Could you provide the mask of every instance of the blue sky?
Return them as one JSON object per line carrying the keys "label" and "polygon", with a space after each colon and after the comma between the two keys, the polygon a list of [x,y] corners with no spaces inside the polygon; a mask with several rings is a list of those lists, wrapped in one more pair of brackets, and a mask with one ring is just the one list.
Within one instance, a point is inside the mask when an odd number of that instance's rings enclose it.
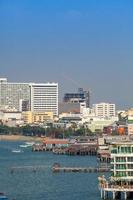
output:
{"label": "blue sky", "polygon": [[133,95],[132,93],[133,79],[133,1],[131,0],[46,0],[0,0],[0,77],[7,77],[10,81],[35,82],[59,82],[60,98],[66,92],[76,91],[78,87],[91,88],[91,103],[96,103],[102,101],[116,103],[117,107],[121,108],[125,108],[133,106]]}

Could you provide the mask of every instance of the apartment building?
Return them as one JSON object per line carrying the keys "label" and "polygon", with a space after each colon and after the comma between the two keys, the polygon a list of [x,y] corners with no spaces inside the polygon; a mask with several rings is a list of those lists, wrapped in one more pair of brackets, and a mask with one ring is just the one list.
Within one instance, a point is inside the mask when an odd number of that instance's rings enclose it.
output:
{"label": "apartment building", "polygon": [[58,115],[58,83],[13,83],[8,82],[6,78],[1,78],[0,81],[0,109],[13,109],[19,111],[25,111],[30,110],[33,112],[53,112],[54,115]]}
{"label": "apartment building", "polygon": [[97,104],[93,104],[93,110],[95,114],[96,117],[104,118],[107,117],[114,117],[116,114],[115,108],[115,104],[105,103],[101,103]]}
{"label": "apartment building", "polygon": [[4,79],[0,79],[0,108],[2,109],[6,109],[6,108],[19,111],[20,109],[20,105],[22,100],[26,100],[30,102],[30,85],[27,83],[18,83],[8,82],[6,78],[2,78]]}
{"label": "apartment building", "polygon": [[31,111],[34,112],[53,112],[53,114],[57,116],[58,114],[58,84],[56,83],[48,83],[44,84],[43,83],[39,84],[31,84]]}
{"label": "apartment building", "polygon": [[113,180],[126,181],[128,182],[133,181],[133,143],[131,142],[122,142],[120,143],[115,143],[111,145],[111,161],[112,169],[111,167],[112,175],[111,177]]}

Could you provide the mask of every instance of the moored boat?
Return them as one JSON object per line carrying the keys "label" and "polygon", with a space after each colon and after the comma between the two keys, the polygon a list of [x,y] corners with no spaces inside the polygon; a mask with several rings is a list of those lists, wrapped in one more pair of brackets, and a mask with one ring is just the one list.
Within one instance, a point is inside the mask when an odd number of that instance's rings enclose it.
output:
{"label": "moored boat", "polygon": [[14,149],[13,148],[12,153],[21,153],[24,152],[20,149]]}
{"label": "moored boat", "polygon": [[25,142],[26,145],[31,146],[35,144],[35,142]]}
{"label": "moored boat", "polygon": [[28,145],[24,144],[25,145],[19,145],[19,147],[24,148],[30,147],[32,145]]}
{"label": "moored boat", "polygon": [[0,200],[8,200],[7,196],[3,193],[0,193]]}

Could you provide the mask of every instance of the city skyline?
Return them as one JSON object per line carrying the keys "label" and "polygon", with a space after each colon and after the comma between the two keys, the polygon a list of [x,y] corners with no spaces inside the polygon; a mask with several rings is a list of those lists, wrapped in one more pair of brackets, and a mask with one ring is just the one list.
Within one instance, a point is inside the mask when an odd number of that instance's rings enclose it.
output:
{"label": "city skyline", "polygon": [[132,24],[133,17],[132,8],[133,3],[128,0],[99,1],[97,0],[93,1],[63,0],[54,1],[54,0],[45,1],[25,0],[21,2],[16,0],[10,1],[1,0],[0,5],[0,16],[2,20],[0,22],[1,29],[0,36],[0,77],[7,77],[10,82],[59,82],[59,88],[60,100],[65,92],[75,92],[78,87],[82,87],[86,90],[91,89],[91,103],[102,102],[111,102],[116,104],[118,108],[127,108],[133,106],[133,99],[131,94],[133,81],[132,76],[133,70],[132,66],[133,62],[132,58],[133,42],[132,35],[133,31]]}

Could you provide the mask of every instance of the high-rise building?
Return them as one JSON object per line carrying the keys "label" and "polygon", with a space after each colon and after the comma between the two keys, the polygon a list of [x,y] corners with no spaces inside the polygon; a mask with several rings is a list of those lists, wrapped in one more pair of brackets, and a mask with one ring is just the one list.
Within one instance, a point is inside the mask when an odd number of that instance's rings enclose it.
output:
{"label": "high-rise building", "polygon": [[31,111],[36,112],[42,112],[40,111],[47,112],[53,112],[54,115],[58,115],[58,84],[56,83],[50,83],[40,84],[36,83],[38,84],[31,84]]}
{"label": "high-rise building", "polygon": [[63,102],[68,103],[86,103],[86,107],[90,107],[90,92],[88,91],[84,91],[83,88],[78,88],[78,92],[74,93],[65,93],[63,100]]}
{"label": "high-rise building", "polygon": [[116,114],[115,108],[115,104],[105,103],[101,103],[97,104],[93,104],[93,108],[94,112],[97,117],[105,118],[106,117],[114,117]]}
{"label": "high-rise building", "polygon": [[28,100],[26,101],[30,100],[30,85],[27,83],[13,83],[7,82],[7,79],[0,79],[0,107],[4,109],[4,108],[9,107],[7,108],[13,109],[20,110],[20,104],[21,100]]}
{"label": "high-rise building", "polygon": [[25,111],[30,110],[34,112],[53,112],[54,115],[58,115],[58,84],[56,83],[11,83],[6,80],[8,79],[2,78],[4,79],[0,79],[0,109],[11,108],[11,109],[15,109],[21,111]]}

